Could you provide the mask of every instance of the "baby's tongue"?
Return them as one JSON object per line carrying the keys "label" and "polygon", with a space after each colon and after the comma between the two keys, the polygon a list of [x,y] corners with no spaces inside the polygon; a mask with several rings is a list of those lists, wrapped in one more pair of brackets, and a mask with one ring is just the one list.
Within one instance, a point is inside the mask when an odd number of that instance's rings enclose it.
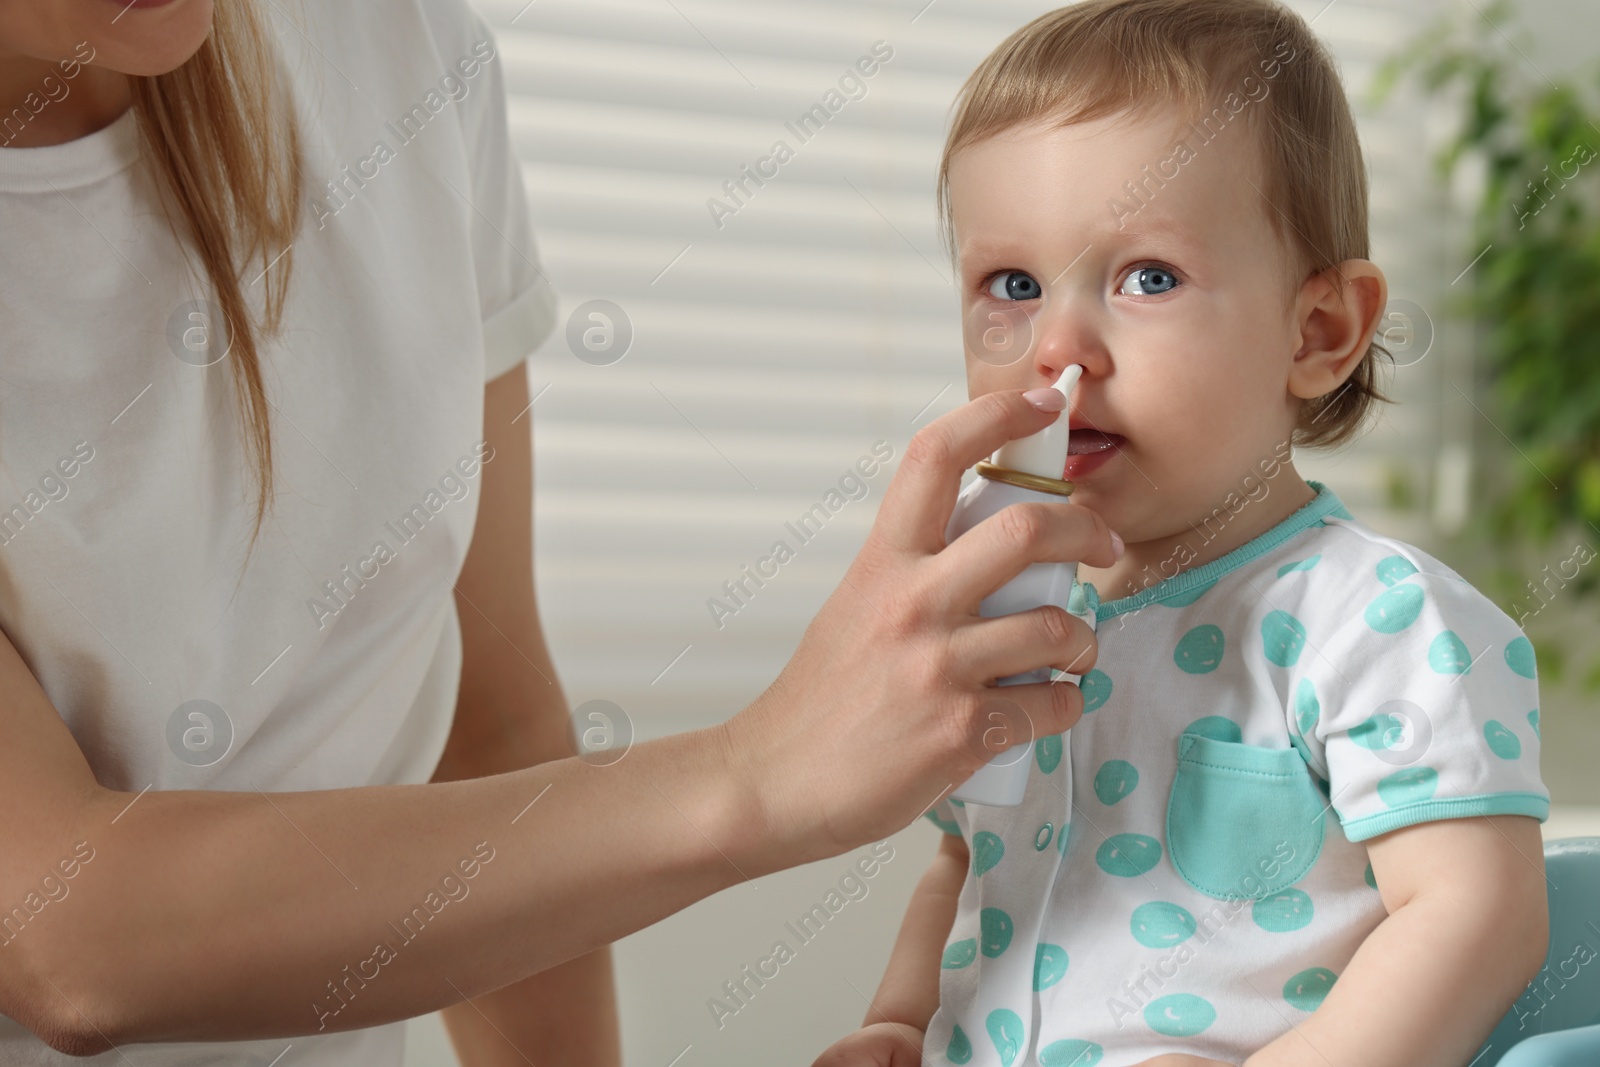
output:
{"label": "baby's tongue", "polygon": [[1098,430],[1088,429],[1080,429],[1071,431],[1069,442],[1069,455],[1077,455],[1092,454],[1113,447],[1123,439],[1119,435],[1108,434]]}

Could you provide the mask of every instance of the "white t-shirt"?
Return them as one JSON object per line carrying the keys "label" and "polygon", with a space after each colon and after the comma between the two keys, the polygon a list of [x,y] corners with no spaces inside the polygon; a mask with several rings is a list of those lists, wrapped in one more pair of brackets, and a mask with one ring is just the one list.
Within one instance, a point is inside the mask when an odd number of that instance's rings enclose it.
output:
{"label": "white t-shirt", "polygon": [[1370,932],[1387,916],[1362,842],[1390,830],[1430,820],[1508,813],[1547,819],[1550,798],[1539,776],[1538,696],[1532,647],[1509,617],[1439,560],[1355,521],[1330,489],[1314,482],[1315,500],[1237,550],[1130,596],[1102,603],[1092,585],[1075,586],[1073,609],[1098,632],[1098,663],[1080,679],[1086,714],[1065,734],[1037,739],[1024,802],[1009,808],[941,801],[928,816],[967,842],[972,859],[942,960],[939,1004],[922,1049],[929,1063],[990,1067],[1125,1067],[1167,1051],[1238,1062],[1308,1018]]}
{"label": "white t-shirt", "polygon": [[[301,5],[262,5],[296,102],[308,189],[282,334],[261,348],[271,416],[276,504],[245,567],[256,497],[217,317],[191,305],[212,295],[162,215],[131,111],[92,135],[53,147],[0,149],[0,623],[64,718],[102,784],[111,788],[295,791],[429,780],[452,724],[462,652],[452,590],[473,534],[483,466],[484,383],[517,366],[553,329],[557,302],[537,263],[519,166],[510,149],[501,65],[487,24],[461,0],[382,0],[377,5],[308,0]],[[400,1064],[404,1029],[400,1023],[358,1032],[240,1043],[140,1046],[135,1058],[165,1064],[270,1063],[291,1044],[293,1064]],[[17,1065],[124,1062],[116,1051],[88,1061],[58,1055],[13,1021],[0,1016],[0,1062]],[[96,847],[118,830],[91,827]],[[319,1018],[308,989],[306,1031]],[[263,285],[246,290],[258,308]]]}

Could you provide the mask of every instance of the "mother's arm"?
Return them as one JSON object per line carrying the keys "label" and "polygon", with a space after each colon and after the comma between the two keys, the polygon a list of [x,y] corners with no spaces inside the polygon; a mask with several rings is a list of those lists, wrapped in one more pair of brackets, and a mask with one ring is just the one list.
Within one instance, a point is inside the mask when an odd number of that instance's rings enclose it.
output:
{"label": "mother's arm", "polygon": [[[1086,507],[1050,505],[1008,507],[946,547],[942,536],[964,468],[1051,421],[1017,392],[991,393],[923,427],[906,453],[867,541],[773,686],[725,724],[638,744],[614,766],[593,767],[573,757],[466,781],[278,793],[179,790],[127,793],[100,786],[75,740],[6,634],[0,641],[0,1010],[66,1053],[98,1053],[123,1042],[274,1037],[367,1027],[425,1013],[502,987],[588,953],[743,879],[837,854],[900,829],[985,761],[987,681],[1039,667],[1092,664],[1093,634],[1060,608],[984,620],[977,603],[1032,562],[1078,560],[1104,568],[1117,557],[1108,528]],[[1064,683],[1012,686],[1006,695],[1044,734],[1066,731],[1082,712],[1080,691]]]}
{"label": "mother's arm", "polygon": [[241,1039],[355,1029],[411,1017],[485,994],[587,953],[742,879],[730,856],[751,876],[770,869],[771,844],[753,839],[760,799],[729,754],[728,734],[720,727],[641,744],[616,766],[596,769],[572,758],[470,781],[278,793],[201,791],[120,792],[99,786],[78,745],[9,639],[0,633],[0,978],[0,1008],[59,1050],[82,1056],[131,1042]]}
{"label": "mother's arm", "polygon": [[[535,599],[532,544],[532,456],[526,363],[491,381],[485,389],[484,435],[493,459],[482,466],[475,532],[455,593],[463,640],[463,668],[453,729],[433,781],[479,778],[574,755],[567,727],[569,709],[546,646]],[[467,1002],[444,1009],[443,1017],[465,1067],[526,1064],[614,1067],[621,1062],[616,1001],[608,946]]]}

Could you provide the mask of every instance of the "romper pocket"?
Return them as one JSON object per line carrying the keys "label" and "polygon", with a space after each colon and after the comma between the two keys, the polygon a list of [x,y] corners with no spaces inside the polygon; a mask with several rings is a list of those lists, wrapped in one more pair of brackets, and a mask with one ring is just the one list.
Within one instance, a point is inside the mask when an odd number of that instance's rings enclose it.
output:
{"label": "romper pocket", "polygon": [[1292,747],[1271,748],[1221,740],[1194,732],[1178,737],[1178,761],[1167,808],[1166,828],[1169,857],[1183,880],[1205,895],[1222,900],[1260,899],[1296,883],[1313,867],[1323,845],[1326,804],[1301,754]]}

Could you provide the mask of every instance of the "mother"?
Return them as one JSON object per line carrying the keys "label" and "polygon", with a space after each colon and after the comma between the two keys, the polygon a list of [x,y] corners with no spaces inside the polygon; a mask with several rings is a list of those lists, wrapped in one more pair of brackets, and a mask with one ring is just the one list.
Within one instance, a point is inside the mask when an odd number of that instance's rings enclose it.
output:
{"label": "mother", "polygon": [[[0,505],[0,950],[0,1062],[38,1064],[154,1041],[161,1063],[270,1062],[291,1044],[296,1064],[398,1064],[403,1019],[441,1007],[468,1063],[488,1063],[509,1041],[546,1062],[618,1062],[608,943],[740,880],[839,853],[899,830],[985,760],[979,708],[987,681],[1035,667],[1092,662],[1093,635],[1058,609],[980,621],[977,601],[1034,560],[1113,561],[1111,533],[1084,508],[1011,509],[946,548],[942,533],[965,467],[1053,420],[1052,393],[995,392],[928,425],[911,440],[865,545],[772,687],[721,726],[650,742],[605,770],[571,757],[566,705],[539,626],[532,575],[529,396],[521,362],[551,330],[555,302],[535,258],[491,34],[461,0],[307,1],[266,21],[246,0],[0,0],[0,459],[7,474]],[[1082,707],[1071,685],[1007,689],[1036,732],[1065,730]]]}

